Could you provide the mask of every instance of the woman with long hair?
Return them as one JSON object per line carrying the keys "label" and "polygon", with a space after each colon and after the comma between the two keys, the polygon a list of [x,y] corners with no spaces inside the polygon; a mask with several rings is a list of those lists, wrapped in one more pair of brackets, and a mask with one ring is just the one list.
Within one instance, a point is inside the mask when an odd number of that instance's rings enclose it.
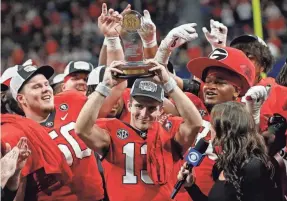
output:
{"label": "woman with long hair", "polygon": [[[262,137],[257,133],[255,124],[253,118],[248,112],[243,104],[236,102],[225,102],[214,106],[211,113],[212,135],[212,143],[218,158],[213,168],[213,176],[215,183],[209,193],[208,197],[201,193],[199,189],[196,185],[196,175],[190,175],[187,177],[186,188],[190,195],[193,201],[201,201],[205,200],[218,201],[267,201],[271,200],[273,201],[282,200],[278,194],[275,183],[273,182],[272,165],[269,160],[265,143]],[[182,179],[184,174],[189,174],[184,165],[179,173],[178,178]]]}

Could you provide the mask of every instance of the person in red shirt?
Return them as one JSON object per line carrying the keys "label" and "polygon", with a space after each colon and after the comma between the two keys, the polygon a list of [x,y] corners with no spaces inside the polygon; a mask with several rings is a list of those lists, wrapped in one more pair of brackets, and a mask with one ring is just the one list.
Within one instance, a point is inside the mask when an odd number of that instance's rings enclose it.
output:
{"label": "person in red shirt", "polygon": [[71,186],[65,186],[56,191],[49,196],[43,193],[38,194],[38,200],[101,200],[104,196],[101,178],[98,169],[94,154],[74,132],[74,127],[79,111],[86,101],[86,97],[77,91],[69,91],[63,92],[54,97],[53,92],[48,80],[52,76],[54,72],[53,68],[49,66],[44,66],[37,68],[31,65],[20,68],[17,72],[17,74],[12,77],[10,84],[10,88],[12,96],[18,103],[24,112],[26,117],[39,123],[45,127],[51,137],[65,156],[66,160],[74,175]]}
{"label": "person in red shirt", "polygon": [[[212,51],[208,58],[204,57],[191,60],[187,65],[188,70],[194,75],[199,78],[205,83],[203,87],[203,95],[204,103],[209,113],[214,105],[230,101],[236,101],[246,93],[249,88],[253,85],[255,77],[255,68],[253,64],[242,51],[228,47],[225,48],[217,48]],[[195,168],[196,179],[196,183],[204,194],[208,195],[209,192],[214,183],[211,175],[214,162],[217,157],[214,153],[211,143],[206,152],[208,157],[205,157],[200,166]],[[198,135],[197,141],[203,137],[209,140],[211,139],[211,134],[210,130],[211,126],[209,121],[202,121],[205,123],[204,128]]]}
{"label": "person in red shirt", "polygon": [[[118,85],[121,81],[112,76],[113,73],[122,73],[117,67],[125,63],[121,61],[114,61],[106,70],[103,80],[97,87],[95,91],[90,95],[77,120],[75,129],[77,133],[89,147],[95,150],[103,155],[106,162],[110,165],[105,175],[106,183],[110,201],[117,200],[117,201],[128,200],[163,200],[170,200],[170,194],[176,179],[175,175],[181,164],[181,156],[193,142],[202,124],[200,114],[194,105],[178,87],[175,82],[169,75],[165,67],[154,61],[149,61],[148,63],[156,66],[149,70],[158,74],[151,79],[137,79],[134,84],[131,90],[129,108],[131,115],[131,119],[129,123],[123,122],[117,119],[98,119],[98,113],[105,99],[109,94],[111,87]],[[173,117],[169,118],[170,126],[165,128],[156,120],[159,116],[164,96],[163,88],[174,100],[177,108],[182,117]]]}

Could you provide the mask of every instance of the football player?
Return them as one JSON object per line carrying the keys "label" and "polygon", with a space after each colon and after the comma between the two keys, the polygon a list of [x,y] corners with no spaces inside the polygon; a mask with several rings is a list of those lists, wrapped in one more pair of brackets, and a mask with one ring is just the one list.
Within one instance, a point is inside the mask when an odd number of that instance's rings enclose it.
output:
{"label": "football player", "polygon": [[13,97],[18,103],[21,108],[24,112],[26,117],[39,123],[45,127],[51,137],[65,156],[66,160],[74,175],[73,179],[72,186],[64,186],[57,191],[53,192],[51,196],[41,193],[38,195],[38,199],[49,200],[59,200],[63,199],[74,200],[99,200],[103,199],[103,195],[102,180],[98,171],[97,165],[94,154],[74,132],[74,127],[79,111],[86,101],[86,97],[78,91],[72,90],[61,93],[54,97],[53,92],[48,80],[52,76],[54,72],[53,68],[49,66],[44,66],[37,68],[31,65],[24,66],[17,71],[17,74],[12,77],[10,84],[10,89]]}
{"label": "football player", "polygon": [[[253,64],[242,51],[229,47],[224,48],[217,48],[207,57],[197,58],[190,61],[187,66],[189,71],[204,82],[203,91],[203,95],[204,103],[210,113],[213,106],[217,104],[229,101],[238,101],[240,97],[244,96],[248,89],[253,85],[255,77],[255,68]],[[212,168],[217,155],[214,155],[211,143],[206,153],[208,157],[205,157],[201,165],[194,169],[197,176],[196,181],[197,185],[200,187],[201,191],[207,195],[213,184],[212,173]],[[205,120],[204,121],[204,128],[198,135],[197,140],[203,137],[209,140],[211,136],[210,129],[210,122]]]}
{"label": "football player", "polygon": [[58,74],[54,76],[50,84],[53,89],[54,95],[58,94],[58,93],[62,92],[64,79],[65,75],[63,74]]}
{"label": "football player", "polygon": [[[114,61],[106,70],[103,80],[97,87],[81,111],[75,127],[77,133],[89,147],[102,154],[110,166],[108,170],[105,174],[108,193],[111,201],[116,200],[170,200],[169,196],[172,189],[175,172],[179,168],[181,156],[193,142],[201,126],[202,120],[198,111],[194,105],[178,87],[175,82],[169,75],[166,68],[155,61],[148,61],[148,64],[156,66],[149,70],[157,74],[151,79],[140,79],[136,80],[131,90],[129,108],[131,119],[129,123],[125,123],[117,119],[101,119],[97,120],[99,110],[109,93],[112,87],[117,85],[122,81],[111,76],[115,73],[122,73],[117,67],[126,63],[121,61]],[[169,119],[170,127],[165,129],[161,125],[157,120],[159,116],[164,96],[163,88],[172,97],[179,112],[182,118],[175,117]]]}
{"label": "football player", "polygon": [[86,94],[87,88],[87,81],[88,75],[93,69],[93,65],[90,63],[82,61],[75,61],[77,62],[72,61],[65,67],[64,74],[64,83],[62,86],[62,91],[72,90],[76,90],[81,92],[84,94]]}

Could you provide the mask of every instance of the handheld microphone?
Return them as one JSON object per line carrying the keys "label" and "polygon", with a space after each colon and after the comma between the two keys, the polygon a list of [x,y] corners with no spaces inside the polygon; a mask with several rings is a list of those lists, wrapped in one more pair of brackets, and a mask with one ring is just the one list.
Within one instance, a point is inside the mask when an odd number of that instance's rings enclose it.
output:
{"label": "handheld microphone", "polygon": [[[202,138],[201,138],[195,146],[194,148],[191,148],[185,158],[185,159],[187,163],[187,168],[190,170],[188,171],[192,170],[193,167],[199,166],[202,161],[204,157],[204,155],[203,155],[206,151],[209,145],[209,143]],[[184,184],[187,177],[187,175],[184,175],[183,179],[177,182],[174,187],[173,191],[171,195],[171,199],[175,199],[174,198],[183,184]]]}

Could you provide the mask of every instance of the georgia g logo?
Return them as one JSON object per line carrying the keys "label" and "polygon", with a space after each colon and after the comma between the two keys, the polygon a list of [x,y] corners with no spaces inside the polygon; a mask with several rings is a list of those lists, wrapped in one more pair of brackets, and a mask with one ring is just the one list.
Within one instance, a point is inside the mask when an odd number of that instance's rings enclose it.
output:
{"label": "georgia g logo", "polygon": [[225,49],[217,48],[209,55],[210,60],[211,59],[222,60],[228,57],[228,53]]}

